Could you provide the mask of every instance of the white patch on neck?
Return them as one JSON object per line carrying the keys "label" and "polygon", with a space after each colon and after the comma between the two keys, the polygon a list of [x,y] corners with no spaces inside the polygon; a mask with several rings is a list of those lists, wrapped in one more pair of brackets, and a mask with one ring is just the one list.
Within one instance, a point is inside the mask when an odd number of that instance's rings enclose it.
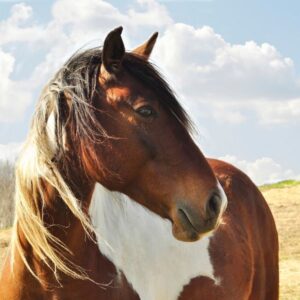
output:
{"label": "white patch on neck", "polygon": [[216,282],[213,266],[211,262],[208,250],[210,236],[207,236],[199,241],[191,243],[180,242],[173,237],[172,232],[171,223],[146,209],[122,194],[110,192],[97,183],[94,192],[90,210],[91,217],[97,233],[98,245],[100,250],[107,258],[111,260],[118,269],[122,271],[142,300],[174,300],[178,298],[184,286],[189,283],[191,279],[200,276],[205,276],[211,278]]}

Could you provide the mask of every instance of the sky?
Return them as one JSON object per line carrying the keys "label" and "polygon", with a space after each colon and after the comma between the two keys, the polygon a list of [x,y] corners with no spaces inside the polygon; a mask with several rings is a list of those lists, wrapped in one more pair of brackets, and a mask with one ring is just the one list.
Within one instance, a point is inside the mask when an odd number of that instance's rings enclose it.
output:
{"label": "sky", "polygon": [[259,0],[248,1],[226,0],[166,0],[156,1],[152,0],[122,1],[81,0],[29,1],[0,0],[0,159],[12,159],[25,139],[37,99],[43,87],[68,57],[78,49],[102,45],[106,34],[115,27],[122,25],[124,29],[122,34],[127,50],[132,49],[143,42],[155,31],[159,31],[159,37],[151,58],[175,91],[180,101],[190,114],[198,130],[195,139],[206,156],[224,159],[241,168],[258,184],[292,178],[300,180],[300,137],[300,34],[299,1]]}

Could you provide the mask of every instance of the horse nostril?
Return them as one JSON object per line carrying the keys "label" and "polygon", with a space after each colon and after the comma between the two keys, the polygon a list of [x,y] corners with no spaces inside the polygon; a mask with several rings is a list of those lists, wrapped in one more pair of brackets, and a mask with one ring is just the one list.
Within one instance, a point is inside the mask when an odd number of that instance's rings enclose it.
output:
{"label": "horse nostril", "polygon": [[206,209],[208,217],[213,217],[218,216],[220,212],[221,202],[221,198],[219,194],[220,193],[214,192],[208,201],[207,205],[207,209]]}
{"label": "horse nostril", "polygon": [[195,211],[188,207],[187,207],[182,206],[178,208],[177,213],[180,221],[186,228],[193,229],[193,231],[197,232],[201,232],[202,231],[203,223],[201,222],[201,218]]}

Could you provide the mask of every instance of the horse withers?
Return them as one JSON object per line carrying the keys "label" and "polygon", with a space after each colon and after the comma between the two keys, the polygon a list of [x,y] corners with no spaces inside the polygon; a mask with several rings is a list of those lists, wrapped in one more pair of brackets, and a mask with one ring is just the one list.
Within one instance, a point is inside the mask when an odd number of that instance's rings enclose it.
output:
{"label": "horse withers", "polygon": [[270,211],[260,192],[246,175],[232,166],[220,161],[205,158],[190,136],[191,125],[188,117],[169,87],[148,60],[157,38],[156,33],[145,43],[131,52],[126,52],[121,36],[122,28],[118,27],[107,35],[102,49],[96,48],[77,53],[68,60],[44,89],[37,105],[30,130],[16,168],[16,213],[10,250],[1,274],[0,299],[141,299],[145,300],[242,299],[278,299],[278,245],[276,228]]}

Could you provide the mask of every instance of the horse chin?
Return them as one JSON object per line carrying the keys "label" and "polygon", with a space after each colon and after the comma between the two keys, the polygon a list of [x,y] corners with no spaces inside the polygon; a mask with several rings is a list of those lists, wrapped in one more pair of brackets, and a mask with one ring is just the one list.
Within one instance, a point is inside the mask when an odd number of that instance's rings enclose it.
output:
{"label": "horse chin", "polygon": [[199,240],[202,236],[202,234],[200,234],[195,230],[192,227],[190,230],[186,230],[177,226],[174,224],[173,223],[172,231],[173,235],[177,240],[185,242],[194,242]]}
{"label": "horse chin", "polygon": [[173,223],[172,229],[172,233],[175,238],[180,241],[187,242],[194,242],[198,241],[207,236],[209,236],[213,234],[215,230],[219,227],[219,224],[216,224],[215,228],[206,232],[202,232],[200,233],[193,229],[194,228],[189,228],[189,230],[185,229],[184,230],[181,226],[177,226],[177,225]]}

